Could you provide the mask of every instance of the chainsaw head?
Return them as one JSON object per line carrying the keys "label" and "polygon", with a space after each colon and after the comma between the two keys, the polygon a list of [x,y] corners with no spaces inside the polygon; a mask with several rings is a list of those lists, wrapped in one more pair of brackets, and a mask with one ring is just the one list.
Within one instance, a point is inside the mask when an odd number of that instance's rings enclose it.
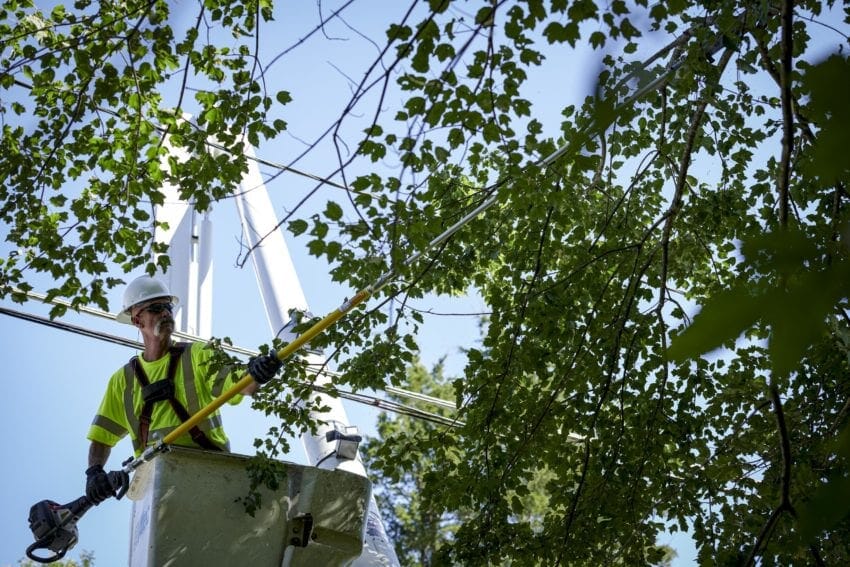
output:
{"label": "chainsaw head", "polygon": [[[49,563],[60,559],[78,542],[78,532],[76,524],[78,517],[73,505],[63,505],[51,500],[43,500],[32,506],[29,513],[29,526],[36,540],[27,550],[26,554],[31,560],[42,563]],[[53,552],[52,556],[44,557],[35,555],[34,551],[44,549]]]}
{"label": "chainsaw head", "polygon": [[[33,561],[41,563],[50,563],[61,559],[78,541],[77,522],[89,509],[98,504],[89,500],[87,496],[82,496],[77,499],[66,504],[60,504],[51,500],[42,500],[31,507],[29,515],[29,525],[36,541],[27,548],[26,555]],[[109,472],[108,477],[115,499],[121,499],[129,489],[129,475],[124,469]],[[53,552],[53,556],[45,557],[36,555],[34,551],[42,549]]]}

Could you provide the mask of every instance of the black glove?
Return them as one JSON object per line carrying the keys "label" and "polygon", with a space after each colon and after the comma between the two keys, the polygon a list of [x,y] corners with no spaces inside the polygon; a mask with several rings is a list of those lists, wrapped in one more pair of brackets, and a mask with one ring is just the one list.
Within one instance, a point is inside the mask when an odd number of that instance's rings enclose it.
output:
{"label": "black glove", "polygon": [[253,357],[249,360],[247,370],[258,384],[265,384],[274,378],[283,366],[283,362],[274,354],[268,355],[261,355]]}
{"label": "black glove", "polygon": [[114,495],[114,490],[110,482],[107,474],[101,465],[93,465],[86,470],[86,475],[87,479],[86,486],[86,496],[93,504],[97,505]]}

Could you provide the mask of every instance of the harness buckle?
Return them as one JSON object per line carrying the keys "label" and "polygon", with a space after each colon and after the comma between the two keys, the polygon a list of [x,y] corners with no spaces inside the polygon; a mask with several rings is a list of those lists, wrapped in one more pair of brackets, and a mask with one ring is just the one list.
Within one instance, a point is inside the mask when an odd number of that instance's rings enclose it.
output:
{"label": "harness buckle", "polygon": [[164,379],[149,384],[141,388],[142,392],[142,396],[144,403],[153,403],[172,399],[174,396],[174,380]]}

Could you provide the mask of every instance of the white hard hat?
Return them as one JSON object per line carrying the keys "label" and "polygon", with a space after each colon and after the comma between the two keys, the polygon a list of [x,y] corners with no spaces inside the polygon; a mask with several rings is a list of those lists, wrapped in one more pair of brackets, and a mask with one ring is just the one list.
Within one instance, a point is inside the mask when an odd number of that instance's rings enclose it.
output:
{"label": "white hard hat", "polygon": [[169,297],[172,303],[176,305],[179,301],[178,297],[172,295],[168,288],[165,284],[158,280],[146,275],[137,278],[128,284],[124,292],[122,310],[116,316],[116,320],[123,323],[131,324],[130,310],[134,306],[149,300],[161,297]]}

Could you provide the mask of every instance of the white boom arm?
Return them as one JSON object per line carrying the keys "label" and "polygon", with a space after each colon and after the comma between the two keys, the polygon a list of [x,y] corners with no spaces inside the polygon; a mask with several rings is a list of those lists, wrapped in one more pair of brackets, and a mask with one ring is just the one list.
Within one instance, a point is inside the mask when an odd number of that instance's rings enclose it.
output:
{"label": "white boom arm", "polygon": [[[308,305],[282,233],[277,227],[278,221],[254,157],[253,149],[246,142],[245,149],[249,166],[235,198],[247,246],[253,250],[251,254],[259,289],[272,333],[288,342],[296,337],[291,332],[291,314],[308,312]],[[174,315],[179,330],[202,337],[211,337],[212,289],[212,224],[207,213],[202,216],[194,210],[191,204],[181,200],[176,187],[165,185],[165,205],[155,207],[156,220],[167,222],[167,228],[157,227],[154,238],[158,242],[168,243],[171,268],[160,274],[173,293],[182,299]],[[345,410],[340,400],[320,393],[312,393],[313,399],[331,410],[311,416],[319,423],[316,434],[304,433],[302,440],[309,464],[323,469],[342,470],[367,477],[354,442],[346,440],[352,433]],[[374,497],[370,496],[369,510],[363,552],[351,565],[356,567],[399,566],[393,546],[389,542]],[[320,353],[306,353],[308,363],[322,368],[326,360]],[[180,162],[187,155],[182,150],[170,147],[171,154]],[[330,380],[325,374],[316,377],[317,385],[327,384]]]}
{"label": "white boom arm", "polygon": [[[296,337],[290,332],[292,312],[308,312],[307,302],[281,231],[277,229],[278,221],[250,146],[245,144],[245,154],[249,157],[248,171],[243,178],[240,191],[236,198],[237,207],[242,222],[245,244],[252,249],[252,258],[272,333],[278,334],[284,341],[290,341]],[[309,463],[320,468],[333,470],[340,469],[366,477],[366,473],[354,444],[338,438],[351,432],[345,410],[340,399],[314,392],[312,396],[323,406],[330,407],[329,411],[312,415],[319,424],[315,435],[304,433],[302,440]],[[359,567],[376,566],[395,566],[399,563],[393,548],[389,543],[374,497],[370,496],[369,515],[362,556],[352,564]],[[315,367],[322,367],[325,362],[324,356],[317,353],[307,353],[308,362]],[[323,374],[316,377],[316,384],[321,385],[329,383],[330,379]]]}

